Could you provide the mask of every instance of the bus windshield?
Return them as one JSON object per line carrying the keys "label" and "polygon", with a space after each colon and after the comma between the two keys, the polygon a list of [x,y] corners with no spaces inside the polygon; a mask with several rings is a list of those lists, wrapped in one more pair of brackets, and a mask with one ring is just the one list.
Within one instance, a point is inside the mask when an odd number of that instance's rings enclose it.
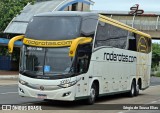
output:
{"label": "bus windshield", "polygon": [[23,70],[30,72],[31,74],[36,76],[37,75],[43,76],[48,75],[46,76],[62,75],[69,74],[73,73],[72,66],[72,61],[71,57],[68,56],[69,50],[69,48],[68,47],[60,48],[50,48],[32,47],[26,46],[24,51]]}
{"label": "bus windshield", "polygon": [[28,25],[27,29],[26,30],[25,37],[34,39],[39,40],[66,40],[75,38],[80,36],[80,30],[81,18],[79,17],[69,16],[71,17],[64,16],[66,17],[61,16],[55,17],[54,16],[38,17],[35,16]]}

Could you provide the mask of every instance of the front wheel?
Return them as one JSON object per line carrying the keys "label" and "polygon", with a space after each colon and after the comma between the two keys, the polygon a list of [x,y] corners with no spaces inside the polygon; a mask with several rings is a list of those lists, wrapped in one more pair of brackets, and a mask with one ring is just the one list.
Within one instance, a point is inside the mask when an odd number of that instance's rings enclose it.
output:
{"label": "front wheel", "polygon": [[96,86],[97,85],[93,84],[90,90],[90,95],[88,99],[87,100],[87,104],[91,105],[94,104],[96,97],[97,91]]}

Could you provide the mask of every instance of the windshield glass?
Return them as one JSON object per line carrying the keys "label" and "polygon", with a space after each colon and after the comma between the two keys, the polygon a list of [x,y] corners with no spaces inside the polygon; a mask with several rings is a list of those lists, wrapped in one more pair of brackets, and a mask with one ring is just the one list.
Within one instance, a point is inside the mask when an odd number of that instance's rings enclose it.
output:
{"label": "windshield glass", "polygon": [[39,40],[63,40],[72,39],[80,36],[80,28],[81,18],[79,17],[69,16],[71,17],[64,16],[66,17],[61,16],[57,17],[51,16],[47,17],[34,17],[30,22],[26,30],[25,37],[34,39]]}
{"label": "windshield glass", "polygon": [[68,52],[69,54],[69,49],[68,47],[60,48],[47,48],[33,47],[25,46],[24,57],[24,63],[23,70],[28,71],[33,74],[36,75],[45,75],[50,76],[64,74],[69,74],[73,72],[73,70],[71,70],[72,62],[71,57],[69,57]]}
{"label": "windshield glass", "polygon": [[[72,63],[71,57],[69,57],[69,48],[67,47],[65,48],[51,48],[47,49],[45,60],[45,64],[44,71],[47,75],[51,73],[56,74],[65,74],[70,73],[71,70],[70,70]],[[47,68],[48,66],[49,70],[45,69],[46,68]]]}

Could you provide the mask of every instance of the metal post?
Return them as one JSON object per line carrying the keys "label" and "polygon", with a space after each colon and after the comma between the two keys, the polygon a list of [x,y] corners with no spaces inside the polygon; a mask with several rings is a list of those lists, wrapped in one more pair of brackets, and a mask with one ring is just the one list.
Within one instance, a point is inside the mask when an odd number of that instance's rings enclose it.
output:
{"label": "metal post", "polygon": [[136,14],[135,12],[132,20],[132,27],[134,27],[134,23]]}
{"label": "metal post", "polygon": [[110,17],[111,19],[113,15],[111,15]]}
{"label": "metal post", "polygon": [[157,18],[156,26],[156,30],[158,30],[158,28],[159,16]]}

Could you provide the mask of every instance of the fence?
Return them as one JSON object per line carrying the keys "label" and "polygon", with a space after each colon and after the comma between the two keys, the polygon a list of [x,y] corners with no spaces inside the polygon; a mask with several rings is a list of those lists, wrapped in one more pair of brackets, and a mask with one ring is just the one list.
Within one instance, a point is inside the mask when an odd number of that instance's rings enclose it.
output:
{"label": "fence", "polygon": [[0,56],[0,70],[11,70],[12,66],[11,65],[11,60],[10,56]]}

